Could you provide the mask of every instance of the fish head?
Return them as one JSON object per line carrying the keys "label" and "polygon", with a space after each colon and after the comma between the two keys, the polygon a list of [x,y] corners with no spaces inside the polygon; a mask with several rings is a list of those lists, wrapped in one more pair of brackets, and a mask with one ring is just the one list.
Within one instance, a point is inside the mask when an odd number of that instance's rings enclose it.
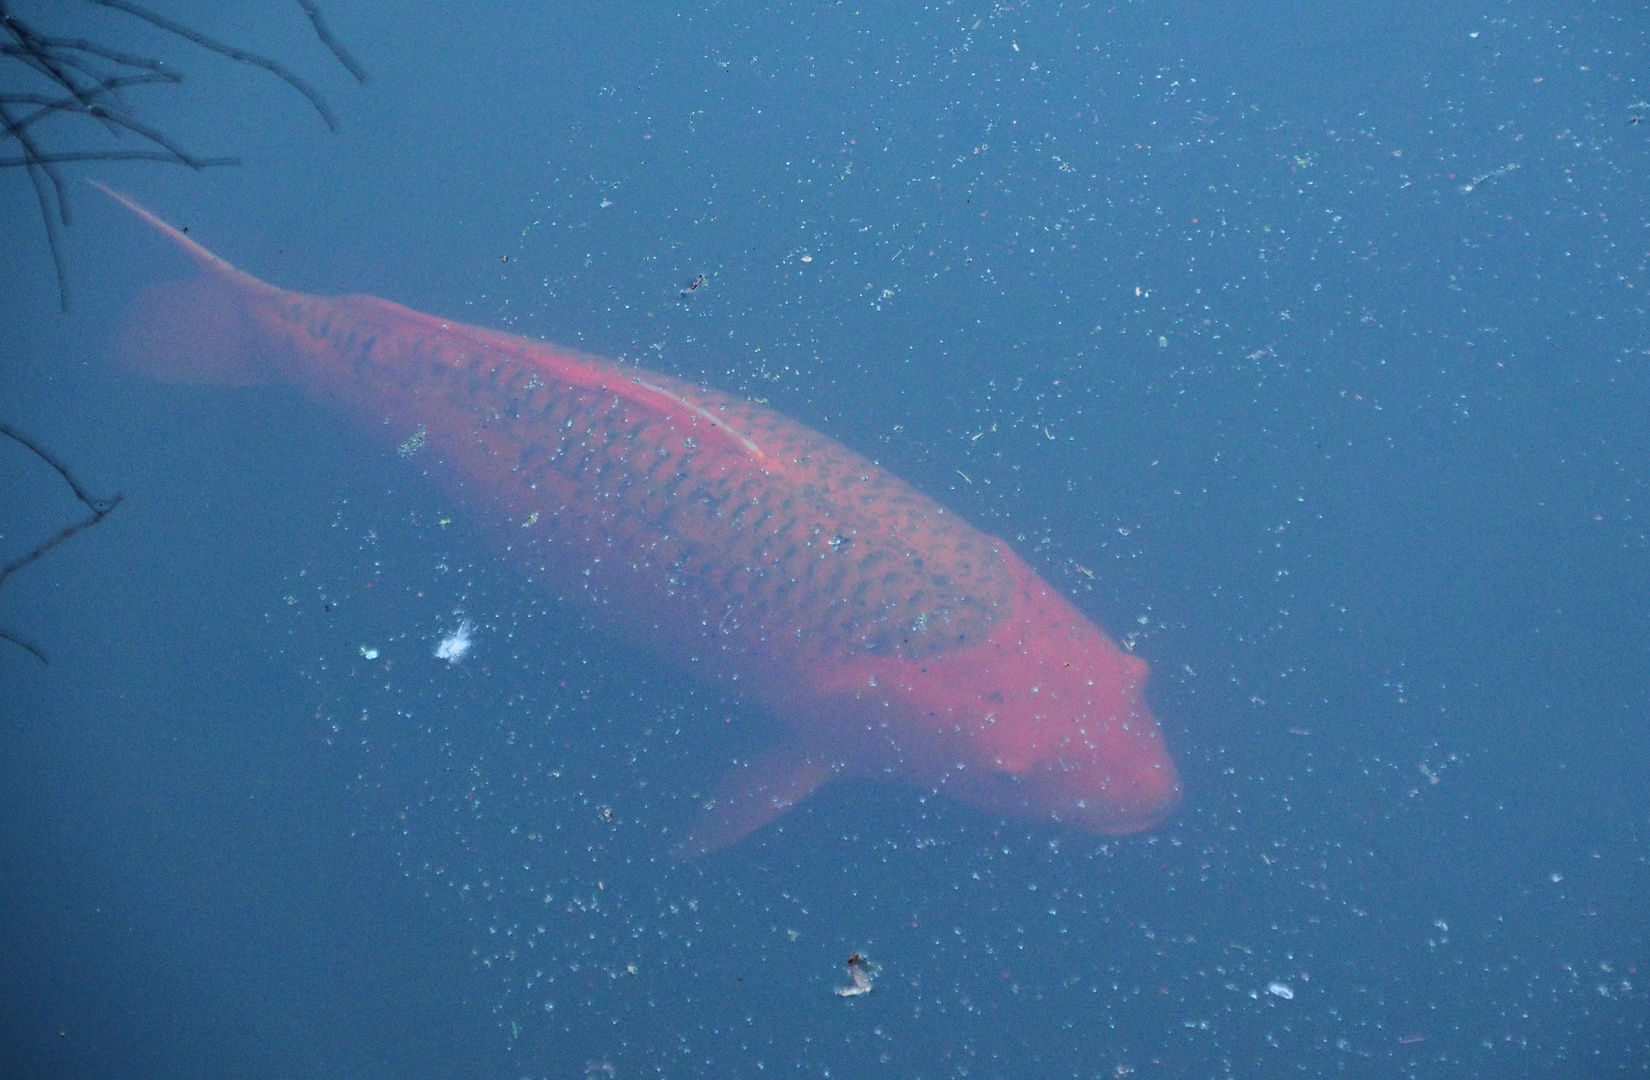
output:
{"label": "fish head", "polygon": [[1062,822],[1102,834],[1121,835],[1147,830],[1163,821],[1180,803],[1183,785],[1144,694],[1148,665],[1118,645],[1020,563],[1023,574],[1014,610],[997,621],[986,639],[918,661],[884,668],[879,685],[902,772],[988,811],[1019,820]]}
{"label": "fish head", "polygon": [[1038,657],[1028,641],[1026,651],[976,666],[969,677],[947,683],[947,709],[958,736],[942,786],[963,801],[1016,820],[1061,822],[1102,834],[1123,836],[1157,826],[1179,806],[1182,783],[1143,693],[1148,666],[1136,656],[1116,650],[1097,655],[1068,647],[1053,657]]}

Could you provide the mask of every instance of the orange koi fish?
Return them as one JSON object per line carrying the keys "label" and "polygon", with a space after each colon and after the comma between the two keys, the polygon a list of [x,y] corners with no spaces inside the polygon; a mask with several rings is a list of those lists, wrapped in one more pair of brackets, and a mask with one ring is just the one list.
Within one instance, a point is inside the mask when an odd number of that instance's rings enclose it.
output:
{"label": "orange koi fish", "polygon": [[394,444],[418,431],[428,472],[495,526],[510,526],[509,556],[564,596],[585,601],[659,651],[761,702],[785,730],[775,747],[734,771],[677,850],[690,856],[728,845],[779,817],[835,775],[895,776],[1013,819],[1064,823],[1102,834],[1130,834],[1160,823],[1181,801],[1181,781],[1142,693],[1148,666],[1115,643],[1033,572],[1013,551],[854,451],[769,409],[691,383],[520,337],[438,318],[369,296],[316,297],[275,288],[228,264],[121,193],[102,189],[193,257],[200,279],[151,289],[129,336],[139,366],[171,380],[247,383],[286,380]]}

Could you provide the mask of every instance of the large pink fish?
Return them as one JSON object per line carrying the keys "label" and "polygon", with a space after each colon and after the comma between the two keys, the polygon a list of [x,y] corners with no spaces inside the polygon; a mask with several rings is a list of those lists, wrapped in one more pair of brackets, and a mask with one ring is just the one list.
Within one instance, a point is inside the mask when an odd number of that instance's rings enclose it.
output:
{"label": "large pink fish", "polygon": [[1003,541],[980,532],[874,463],[813,430],[756,404],[672,378],[527,339],[434,317],[371,296],[318,297],[283,291],[234,268],[129,199],[104,189],[194,258],[202,278],[152,290],[131,333],[140,364],[167,378],[233,382],[288,380],[395,445],[421,432],[428,471],[491,520],[511,557],[562,595],[582,598],[662,652],[757,699],[785,730],[773,750],[735,770],[681,846],[690,855],[731,843],[781,815],[833,776],[846,773],[904,778],[1009,818],[1061,822],[1108,835],[1153,827],[1178,805],[1182,785],[1142,693],[1148,665],[1124,651],[1032,571]]}

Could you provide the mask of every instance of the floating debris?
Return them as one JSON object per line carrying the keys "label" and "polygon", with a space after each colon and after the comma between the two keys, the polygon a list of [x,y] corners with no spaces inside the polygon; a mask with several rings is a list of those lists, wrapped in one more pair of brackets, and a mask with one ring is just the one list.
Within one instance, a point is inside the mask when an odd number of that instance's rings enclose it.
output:
{"label": "floating debris", "polygon": [[415,432],[396,447],[398,455],[404,457],[409,457],[415,454],[425,446],[427,439],[427,429],[421,425]]}
{"label": "floating debris", "polygon": [[441,640],[435,650],[434,655],[438,658],[446,660],[451,664],[456,664],[463,660],[472,646],[472,633],[476,627],[472,620],[462,619],[457,629]]}
{"label": "floating debris", "polygon": [[846,959],[847,970],[852,985],[837,988],[835,992],[839,996],[846,998],[870,993],[873,988],[872,977],[874,966],[862,954],[855,952]]}
{"label": "floating debris", "polygon": [[1501,167],[1474,177],[1468,183],[1459,186],[1458,190],[1463,194],[1470,193],[1476,188],[1489,180],[1500,177],[1521,167],[1518,163],[1510,163]]}

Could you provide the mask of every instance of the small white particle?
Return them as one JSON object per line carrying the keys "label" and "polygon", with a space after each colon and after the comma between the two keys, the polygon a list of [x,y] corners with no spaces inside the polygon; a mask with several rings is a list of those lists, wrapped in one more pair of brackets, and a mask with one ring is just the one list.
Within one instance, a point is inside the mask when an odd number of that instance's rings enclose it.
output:
{"label": "small white particle", "polygon": [[463,618],[456,630],[441,640],[434,651],[434,655],[438,658],[446,660],[451,664],[456,664],[465,658],[473,644],[471,635],[475,628],[473,621]]}

